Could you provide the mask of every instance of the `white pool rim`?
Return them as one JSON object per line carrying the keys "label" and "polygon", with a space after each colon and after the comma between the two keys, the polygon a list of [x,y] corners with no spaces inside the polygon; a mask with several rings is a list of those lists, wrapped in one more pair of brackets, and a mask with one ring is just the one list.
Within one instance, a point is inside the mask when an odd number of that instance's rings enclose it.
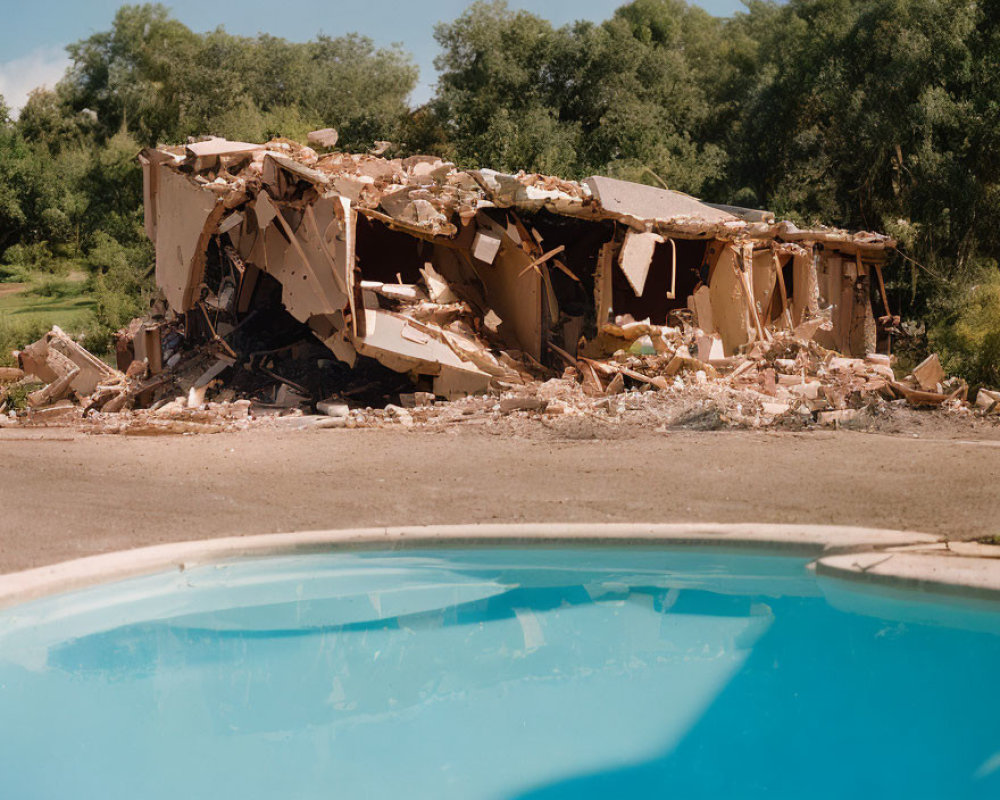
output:
{"label": "white pool rim", "polygon": [[598,524],[525,523],[519,524],[479,524],[341,529],[230,537],[178,542],[87,557],[0,576],[0,609],[39,598],[133,577],[244,558],[344,551],[428,548],[575,546],[679,546],[807,557],[812,559],[817,574],[876,585],[1000,601],[1000,558],[972,557],[950,553],[941,537],[918,532],[847,526],[775,524]]}

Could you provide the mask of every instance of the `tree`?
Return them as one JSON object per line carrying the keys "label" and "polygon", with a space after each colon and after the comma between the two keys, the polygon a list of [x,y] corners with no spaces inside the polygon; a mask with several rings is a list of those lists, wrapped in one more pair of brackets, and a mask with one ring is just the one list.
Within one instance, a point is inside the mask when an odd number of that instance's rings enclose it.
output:
{"label": "tree", "polygon": [[144,145],[183,140],[188,136],[241,128],[261,139],[276,132],[273,127],[288,128],[277,132],[302,134],[312,127],[334,125],[341,129],[346,141],[368,148],[374,139],[394,135],[408,110],[406,100],[416,83],[417,70],[409,56],[397,48],[377,49],[371,39],[351,34],[337,38],[320,36],[310,43],[293,43],[267,34],[252,38],[234,36],[221,29],[198,35],[173,18],[162,4],[119,8],[110,30],[69,46],[72,65],[62,86],[72,111],[95,110],[105,139],[124,129]]}
{"label": "tree", "polygon": [[700,9],[693,9],[680,0],[639,0],[618,10],[612,19],[599,26],[583,23],[556,29],[535,14],[512,10],[501,0],[475,3],[455,22],[438,26],[435,34],[444,51],[435,64],[441,72],[434,111],[449,127],[457,156],[465,164],[488,164],[500,169],[549,171],[580,177],[599,170],[644,182],[666,181],[674,187],[695,192],[720,175],[726,159],[719,146],[699,141],[712,116],[706,74],[719,59],[714,55],[722,40],[722,24]]}

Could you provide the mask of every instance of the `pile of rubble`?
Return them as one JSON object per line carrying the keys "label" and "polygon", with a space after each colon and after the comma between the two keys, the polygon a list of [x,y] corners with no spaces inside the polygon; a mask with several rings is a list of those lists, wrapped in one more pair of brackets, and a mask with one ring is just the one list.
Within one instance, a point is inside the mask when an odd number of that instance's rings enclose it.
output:
{"label": "pile of rubble", "polygon": [[[27,408],[0,423],[73,424],[102,432],[166,433],[236,430],[250,426],[335,427],[446,425],[519,417],[590,417],[610,422],[637,415],[665,425],[706,414],[729,426],[847,423],[868,407],[894,403],[972,413],[964,383],[946,378],[935,356],[899,378],[888,353],[900,319],[890,311],[881,269],[894,242],[882,234],[824,228],[802,229],[765,211],[709,204],[681,193],[594,175],[579,183],[545,175],[461,169],[433,155],[397,159],[333,151],[335,131],[311,134],[312,148],[282,139],[258,145],[207,137],[182,145],[142,151],[146,232],[155,245],[158,294],[147,314],[116,335],[116,369],[95,357],[57,328],[17,353],[19,368],[0,373],[0,409]],[[980,390],[975,413],[996,414],[998,393]]]}
{"label": "pile of rubble", "polygon": [[[756,343],[743,355],[721,357],[717,340],[688,325],[669,327],[622,319],[603,328],[604,339],[621,345],[610,358],[576,357],[553,345],[554,353],[564,366],[559,371],[526,361],[519,362],[503,351],[490,355],[503,369],[485,392],[449,401],[415,388],[388,370],[342,370],[314,343],[304,339],[264,354],[233,350],[223,339],[190,345],[176,319],[161,339],[168,346],[154,353],[143,349],[150,327],[167,323],[139,319],[119,334],[119,345],[129,362],[118,370],[96,358],[57,327],[17,353],[19,368],[0,368],[0,425],[69,425],[91,432],[143,435],[237,431],[255,426],[290,429],[441,426],[481,424],[512,416],[548,420],[578,416],[613,422],[639,416],[653,426],[687,426],[708,418],[708,426],[747,427],[851,424],[873,409],[892,403],[1000,418],[1000,392],[979,389],[974,407],[967,402],[967,385],[945,375],[935,354],[906,376],[897,378],[889,356],[872,353],[863,358],[846,358],[804,337],[808,330],[775,335],[767,344]],[[20,413],[13,408],[17,396],[23,399]],[[168,365],[150,375],[150,365]]]}

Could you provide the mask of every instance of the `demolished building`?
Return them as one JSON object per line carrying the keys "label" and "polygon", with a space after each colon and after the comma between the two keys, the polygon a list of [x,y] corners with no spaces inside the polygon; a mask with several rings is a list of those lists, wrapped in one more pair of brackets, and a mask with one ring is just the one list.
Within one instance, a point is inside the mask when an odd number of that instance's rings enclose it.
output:
{"label": "demolished building", "polygon": [[[17,353],[19,368],[0,378],[0,421],[88,420],[95,432],[209,432],[306,414],[318,428],[484,421],[507,415],[585,415],[610,420],[629,410],[669,427],[691,407],[727,425],[840,424],[896,404],[949,408],[964,414],[1000,415],[1000,394],[981,389],[972,412],[964,382],[946,376],[935,355],[898,378],[887,345],[898,320],[889,310],[881,269],[895,243],[884,235],[823,228],[804,230],[762,211],[706,203],[685,194],[600,176],[576,182],[545,175],[461,169],[437,157],[384,158],[375,154],[323,153],[284,139],[257,144],[206,138],[186,145],[145,149],[139,157],[143,172],[146,232],[155,245],[157,294],[146,317],[134,321],[116,337],[117,370],[103,364],[58,328]],[[10,417],[9,396],[14,387],[26,398],[28,414]],[[314,142],[331,150],[336,137],[323,130]]]}
{"label": "demolished building", "polygon": [[438,397],[452,398],[485,390],[496,380],[515,379],[519,363],[554,364],[609,356],[643,336],[652,353],[670,349],[661,332],[686,322],[700,331],[695,356],[704,363],[722,362],[784,331],[798,330],[828,349],[859,357],[876,350],[877,327],[872,305],[873,278],[882,289],[881,266],[894,242],[884,235],[827,229],[802,230],[765,212],[707,204],[681,193],[599,176],[576,182],[535,174],[506,175],[488,169],[464,170],[431,155],[399,159],[317,151],[282,139],[263,145],[212,139],[142,151],[147,236],[156,244],[156,282],[173,312],[205,318],[213,335],[224,337],[274,298],[346,365],[367,357],[421,382]]}

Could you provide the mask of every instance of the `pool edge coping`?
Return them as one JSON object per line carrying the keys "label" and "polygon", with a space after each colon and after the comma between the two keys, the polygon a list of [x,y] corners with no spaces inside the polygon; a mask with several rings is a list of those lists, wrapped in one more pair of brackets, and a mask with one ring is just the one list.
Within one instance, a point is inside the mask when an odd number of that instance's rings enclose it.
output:
{"label": "pool edge coping", "polygon": [[831,554],[816,560],[815,567],[817,576],[829,577],[868,586],[936,594],[962,598],[1000,601],[1000,558],[953,555],[940,555],[935,552],[907,551],[858,552],[850,554]]}
{"label": "pool edge coping", "polygon": [[100,554],[0,575],[0,609],[44,597],[128,578],[235,559],[339,551],[382,549],[590,545],[594,546],[664,545],[721,548],[747,552],[809,557],[814,560],[817,574],[891,587],[1000,600],[1000,559],[937,554],[920,548],[942,547],[943,537],[912,531],[833,525],[677,523],[644,524],[640,523],[520,523],[411,526],[334,529],[191,540]]}

